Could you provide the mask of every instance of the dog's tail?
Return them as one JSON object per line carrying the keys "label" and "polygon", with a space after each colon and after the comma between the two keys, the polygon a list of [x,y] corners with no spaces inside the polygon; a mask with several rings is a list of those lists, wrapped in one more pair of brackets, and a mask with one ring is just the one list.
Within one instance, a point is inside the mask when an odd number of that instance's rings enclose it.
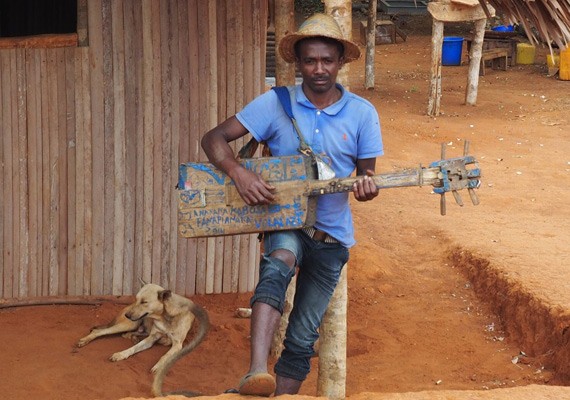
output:
{"label": "dog's tail", "polygon": [[162,368],[156,371],[152,386],[152,392],[153,396],[158,397],[172,395],[183,395],[187,397],[192,397],[199,396],[200,393],[188,391],[179,391],[164,393],[162,391],[163,382],[167,373],[174,364],[177,361],[195,349],[204,339],[210,327],[209,317],[205,309],[193,302],[190,311],[194,314],[199,323],[198,330],[191,341],[182,348],[169,359],[165,363]]}

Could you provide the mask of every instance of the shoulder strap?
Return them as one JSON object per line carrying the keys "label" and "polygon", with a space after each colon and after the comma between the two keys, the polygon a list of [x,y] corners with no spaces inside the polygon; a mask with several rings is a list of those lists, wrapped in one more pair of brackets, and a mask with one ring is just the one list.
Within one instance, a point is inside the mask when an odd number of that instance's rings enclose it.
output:
{"label": "shoulder strap", "polygon": [[275,86],[277,87],[272,87],[272,88],[276,93],[281,103],[284,110],[289,117],[289,118],[294,119],[291,103],[290,94],[288,88],[285,86]]}
{"label": "shoulder strap", "polygon": [[277,86],[272,88],[277,95],[284,110],[291,120],[296,131],[299,137],[300,142],[300,146],[298,150],[302,153],[308,156],[312,156],[313,153],[311,147],[306,143],[305,139],[298,126],[293,114],[292,110],[291,99],[289,91],[287,87],[283,86]]}

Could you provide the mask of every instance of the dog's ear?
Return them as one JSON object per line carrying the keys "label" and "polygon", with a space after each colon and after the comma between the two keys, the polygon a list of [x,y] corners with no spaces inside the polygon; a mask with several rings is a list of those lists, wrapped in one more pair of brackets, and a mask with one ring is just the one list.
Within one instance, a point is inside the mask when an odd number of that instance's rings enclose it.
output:
{"label": "dog's ear", "polygon": [[158,298],[161,302],[165,302],[166,301],[172,296],[172,294],[171,290],[163,290],[158,292]]}

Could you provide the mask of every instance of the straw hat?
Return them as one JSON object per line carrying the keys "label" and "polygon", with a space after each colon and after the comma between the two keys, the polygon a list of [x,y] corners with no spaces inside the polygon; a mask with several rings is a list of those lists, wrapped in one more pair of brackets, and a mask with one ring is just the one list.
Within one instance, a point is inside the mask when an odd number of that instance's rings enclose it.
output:
{"label": "straw hat", "polygon": [[287,35],[281,39],[278,47],[280,54],[285,61],[292,64],[296,60],[295,51],[295,43],[302,39],[313,37],[325,37],[337,40],[343,44],[344,48],[344,61],[346,63],[359,59],[361,54],[358,45],[348,40],[344,39],[342,32],[337,22],[332,16],[326,14],[316,13],[301,24],[298,31]]}

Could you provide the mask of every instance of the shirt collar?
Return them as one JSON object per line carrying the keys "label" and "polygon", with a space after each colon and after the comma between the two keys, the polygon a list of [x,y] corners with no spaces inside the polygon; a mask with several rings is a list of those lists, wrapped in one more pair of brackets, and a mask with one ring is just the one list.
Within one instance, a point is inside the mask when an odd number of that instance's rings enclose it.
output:
{"label": "shirt collar", "polygon": [[[346,103],[348,98],[347,93],[343,86],[336,82],[336,86],[341,92],[341,98],[336,102],[324,109],[323,112],[328,115],[335,115],[339,113],[342,109]],[[297,85],[295,98],[297,103],[307,108],[316,109],[316,108],[309,100],[306,96],[302,89],[302,85]]]}

